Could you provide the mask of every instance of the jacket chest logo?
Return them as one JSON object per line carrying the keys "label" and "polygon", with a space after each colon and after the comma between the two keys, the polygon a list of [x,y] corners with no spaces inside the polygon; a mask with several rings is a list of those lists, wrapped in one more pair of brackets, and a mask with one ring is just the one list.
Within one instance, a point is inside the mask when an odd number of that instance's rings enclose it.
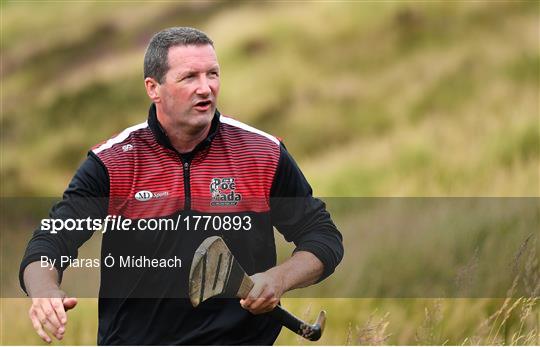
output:
{"label": "jacket chest logo", "polygon": [[236,187],[235,178],[231,177],[225,177],[223,178],[212,178],[210,185],[211,201],[211,206],[234,206],[238,204],[242,199],[242,195],[236,192]]}
{"label": "jacket chest logo", "polygon": [[134,196],[136,200],[143,202],[153,199],[158,199],[167,197],[170,193],[166,191],[154,193],[150,191],[146,190],[141,190],[143,191],[138,191]]}

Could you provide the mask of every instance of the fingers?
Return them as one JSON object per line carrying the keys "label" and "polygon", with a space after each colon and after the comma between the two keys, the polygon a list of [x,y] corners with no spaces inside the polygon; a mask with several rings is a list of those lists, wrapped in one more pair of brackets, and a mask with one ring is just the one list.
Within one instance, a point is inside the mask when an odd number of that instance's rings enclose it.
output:
{"label": "fingers", "polygon": [[51,324],[48,320],[44,319],[41,320],[41,322],[45,322],[43,323],[42,324],[42,328],[43,326],[44,330],[51,334],[58,339],[60,339],[62,338],[61,334],[58,333],[58,329]]}
{"label": "fingers", "polygon": [[276,307],[279,302],[279,299],[276,294],[272,286],[267,284],[263,282],[255,282],[255,285],[249,293],[247,298],[240,300],[240,303],[243,308],[249,311],[253,314],[260,314],[268,312],[272,310]]}
{"label": "fingers", "polygon": [[57,333],[54,335],[60,340],[61,340],[65,331],[65,326],[67,323],[67,315],[64,307],[63,300],[64,299],[58,298],[54,298],[52,299],[51,300],[51,305],[53,308],[56,314],[56,316],[60,325],[55,327],[57,327]]}
{"label": "fingers", "polygon": [[254,314],[259,314],[268,312],[273,310],[277,305],[279,301],[279,299],[270,297],[263,297],[256,299],[249,307],[249,311]]}
{"label": "fingers", "polygon": [[[254,285],[250,292],[249,292],[247,297],[241,301],[242,306],[246,309],[247,309],[252,305],[254,301],[260,297],[264,289],[265,284],[260,281],[254,280]],[[253,279],[256,279],[255,275]]]}
{"label": "fingers", "polygon": [[48,343],[51,343],[51,339],[45,332],[40,321],[36,316],[35,314],[31,313],[30,312],[30,317],[33,327],[42,340]]}
{"label": "fingers", "polygon": [[61,340],[65,331],[65,325],[67,322],[67,317],[65,312],[63,303],[61,298],[34,298],[33,303],[30,309],[29,314],[33,326],[39,336],[45,341],[50,343],[51,339],[45,331],[47,331],[58,339]]}
{"label": "fingers", "polygon": [[51,300],[51,304],[55,312],[59,322],[60,326],[58,326],[59,329],[64,327],[63,326],[67,323],[67,317],[64,306],[63,301],[63,299],[58,299],[56,298]]}
{"label": "fingers", "polygon": [[279,303],[279,299],[275,298],[259,298],[249,304],[248,304],[243,300],[240,301],[240,304],[243,308],[256,315],[272,311]]}
{"label": "fingers", "polygon": [[[63,324],[61,324],[54,306],[53,308],[53,302],[58,300],[60,299],[53,298],[49,300],[44,300],[42,303],[42,309],[46,316],[48,321],[54,326],[56,330],[63,326]],[[63,305],[61,305],[62,309],[63,312]],[[56,303],[55,306],[59,306]]]}

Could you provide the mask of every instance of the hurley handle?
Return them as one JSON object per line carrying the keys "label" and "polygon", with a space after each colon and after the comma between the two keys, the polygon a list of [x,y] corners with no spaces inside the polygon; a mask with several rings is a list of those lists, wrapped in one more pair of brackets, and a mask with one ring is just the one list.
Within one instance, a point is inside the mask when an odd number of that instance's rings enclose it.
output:
{"label": "hurley handle", "polygon": [[[271,317],[293,332],[309,340],[314,341],[319,340],[323,333],[326,320],[326,312],[321,310],[314,324],[309,324],[296,317],[280,306],[278,305],[273,310],[268,313]],[[239,286],[234,288],[239,288],[236,291],[236,296],[240,298],[246,298],[254,285],[253,281],[243,270],[239,264],[238,267],[241,271],[242,275]]]}
{"label": "hurley handle", "polygon": [[314,341],[319,340],[323,333],[325,325],[326,317],[326,311],[321,311],[318,316],[316,322],[313,324],[308,324],[296,317],[280,306],[278,305],[271,311],[268,314],[281,323],[281,324],[297,334],[309,340]]}

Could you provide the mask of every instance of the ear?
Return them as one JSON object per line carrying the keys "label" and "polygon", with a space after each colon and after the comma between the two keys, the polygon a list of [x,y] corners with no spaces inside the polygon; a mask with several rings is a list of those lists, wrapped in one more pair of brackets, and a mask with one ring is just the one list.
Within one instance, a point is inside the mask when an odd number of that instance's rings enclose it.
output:
{"label": "ear", "polygon": [[159,93],[160,85],[156,80],[150,77],[146,77],[144,81],[147,94],[151,100],[155,103],[159,103],[160,101],[160,97]]}

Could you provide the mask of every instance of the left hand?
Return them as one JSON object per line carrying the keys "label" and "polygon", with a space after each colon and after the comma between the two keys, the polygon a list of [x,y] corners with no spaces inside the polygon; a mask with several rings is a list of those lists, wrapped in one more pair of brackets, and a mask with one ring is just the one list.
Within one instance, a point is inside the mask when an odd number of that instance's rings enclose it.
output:
{"label": "left hand", "polygon": [[256,315],[271,311],[278,305],[280,298],[285,291],[283,277],[275,268],[267,271],[250,276],[254,283],[253,287],[246,298],[240,300],[240,305],[251,313]]}

